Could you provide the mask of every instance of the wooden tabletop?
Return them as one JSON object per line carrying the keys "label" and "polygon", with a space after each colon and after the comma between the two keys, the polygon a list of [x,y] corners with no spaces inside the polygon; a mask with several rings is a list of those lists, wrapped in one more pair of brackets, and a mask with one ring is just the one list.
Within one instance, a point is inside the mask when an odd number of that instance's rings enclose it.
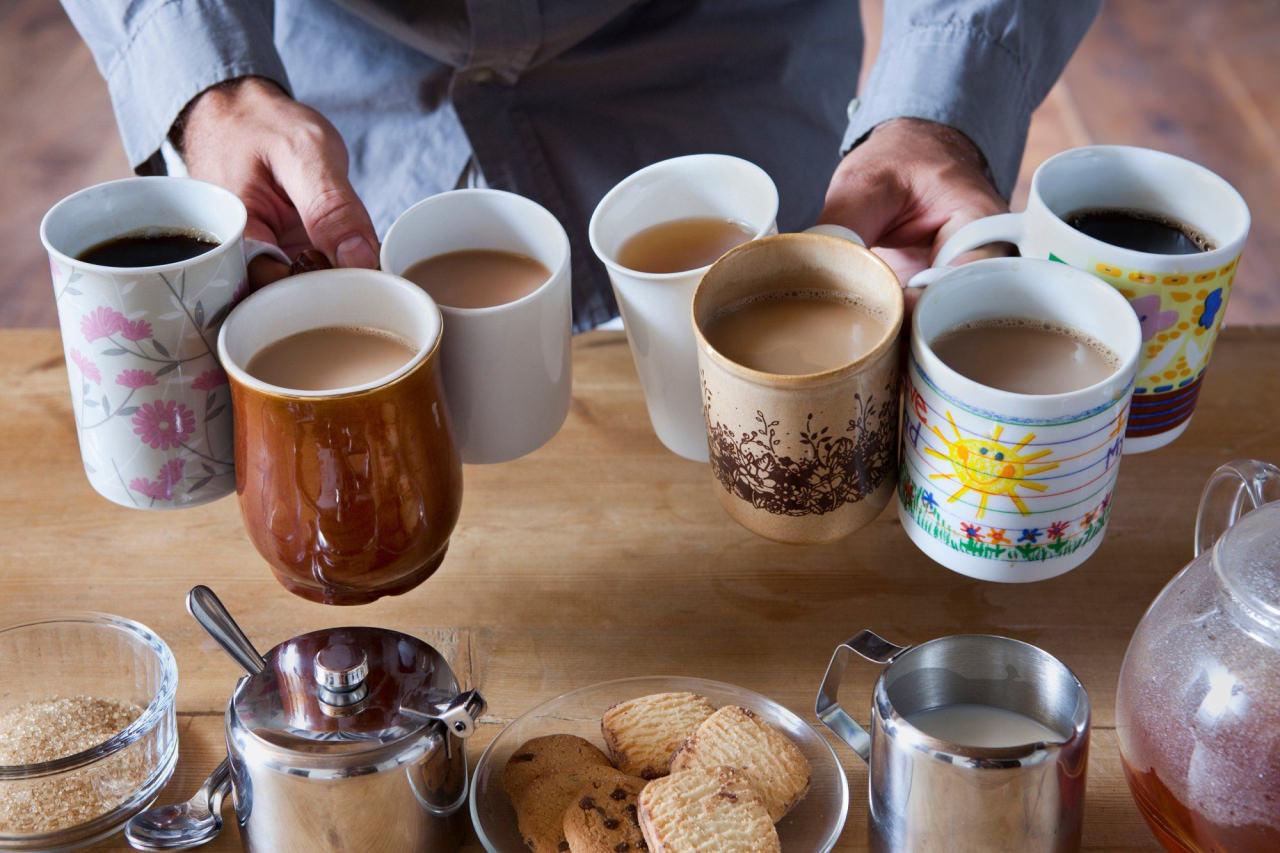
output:
{"label": "wooden tabletop", "polygon": [[[328,608],[290,596],[276,582],[245,536],[234,498],[170,514],[120,508],[94,494],[81,471],[61,346],[54,330],[0,330],[0,624],[49,609],[93,609],[141,620],[169,641],[179,664],[180,762],[162,801],[186,799],[223,754],[222,713],[239,671],[183,611],[184,593],[197,582],[212,586],[262,650],[306,630],[341,624],[384,626],[419,635],[445,653],[464,684],[481,689],[490,709],[470,747],[473,759],[504,723],[548,697],[601,680],[650,674],[696,675],[743,685],[778,700],[811,721],[815,690],[834,645],[866,626],[901,644],[964,632],[995,632],[1035,643],[1064,660],[1080,676],[1094,700],[1084,847],[1111,850],[1154,848],[1121,777],[1113,722],[1114,686],[1129,636],[1150,600],[1191,556],[1193,519],[1200,488],[1215,465],[1236,457],[1276,458],[1280,443],[1280,330],[1240,329],[1223,335],[1194,420],[1182,438],[1163,451],[1124,459],[1107,541],[1087,564],[1064,576],[1037,584],[1001,585],[970,580],[931,563],[906,539],[892,510],[846,541],[827,546],[791,547],[761,540],[731,522],[714,499],[707,469],[666,452],[650,429],[627,346],[621,333],[590,333],[575,340],[574,406],[560,435],[539,451],[514,463],[466,468],[463,512],[443,568],[421,587],[403,596],[356,608]],[[854,795],[839,851],[866,849],[866,767],[844,745],[836,745]],[[841,698],[865,720],[877,668],[853,664]],[[238,849],[234,821],[210,850]],[[119,836],[101,850],[127,850]]]}

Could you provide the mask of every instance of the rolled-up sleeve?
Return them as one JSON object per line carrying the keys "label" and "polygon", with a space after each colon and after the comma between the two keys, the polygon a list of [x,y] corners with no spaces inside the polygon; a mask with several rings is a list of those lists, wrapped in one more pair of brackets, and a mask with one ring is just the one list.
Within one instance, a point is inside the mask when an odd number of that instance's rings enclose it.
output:
{"label": "rolled-up sleeve", "polygon": [[1048,93],[1096,15],[1102,0],[886,0],[882,44],[865,89],[852,110],[841,150],[848,151],[878,124],[899,117],[921,118],[949,125],[966,134],[983,152],[999,192],[1008,198],[1015,184],[1032,112]]}
{"label": "rolled-up sleeve", "polygon": [[160,148],[178,115],[190,100],[208,87],[232,78],[251,75],[269,78],[288,89],[286,71],[273,42],[273,4],[267,0],[142,0],[62,0],[67,13],[92,52],[100,72],[106,80],[123,143],[131,165],[136,169],[150,160]]}

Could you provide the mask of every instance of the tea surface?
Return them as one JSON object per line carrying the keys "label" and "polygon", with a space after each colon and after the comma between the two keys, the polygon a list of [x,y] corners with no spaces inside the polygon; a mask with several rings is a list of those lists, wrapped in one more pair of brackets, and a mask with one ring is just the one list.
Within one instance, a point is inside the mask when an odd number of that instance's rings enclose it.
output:
{"label": "tea surface", "polygon": [[731,249],[750,240],[754,236],[755,230],[740,222],[712,217],[696,217],[675,220],[648,227],[636,233],[623,244],[617,255],[618,264],[642,273],[661,274],[695,270],[713,263]]}
{"label": "tea surface", "polygon": [[1119,358],[1105,346],[1083,335],[1037,321],[1011,318],[964,325],[942,333],[930,342],[930,347],[941,360],[958,373],[978,383],[1001,390],[1023,394],[1052,394],[1069,392],[1088,387],[1111,376],[1119,366]]}
{"label": "tea surface", "polygon": [[440,305],[459,308],[484,308],[505,304],[527,296],[547,281],[551,273],[541,262],[524,254],[499,250],[469,249],[445,253],[415,262],[404,271],[403,277],[419,285]]}
{"label": "tea surface", "polygon": [[246,370],[258,380],[283,388],[307,391],[319,391],[336,389],[369,383],[393,373],[412,359],[417,351],[416,347],[389,332],[365,327],[327,327],[304,331],[284,338],[265,347],[249,360]]}

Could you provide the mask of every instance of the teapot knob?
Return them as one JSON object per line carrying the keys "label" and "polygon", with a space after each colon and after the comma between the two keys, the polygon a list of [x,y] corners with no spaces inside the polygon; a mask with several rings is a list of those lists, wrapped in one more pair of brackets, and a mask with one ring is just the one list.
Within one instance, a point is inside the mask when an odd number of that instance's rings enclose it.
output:
{"label": "teapot knob", "polygon": [[314,660],[314,677],[319,689],[319,697],[323,704],[339,707],[354,705],[364,699],[367,694],[365,682],[369,674],[367,655],[362,649],[346,644],[335,644],[324,647],[316,653]]}

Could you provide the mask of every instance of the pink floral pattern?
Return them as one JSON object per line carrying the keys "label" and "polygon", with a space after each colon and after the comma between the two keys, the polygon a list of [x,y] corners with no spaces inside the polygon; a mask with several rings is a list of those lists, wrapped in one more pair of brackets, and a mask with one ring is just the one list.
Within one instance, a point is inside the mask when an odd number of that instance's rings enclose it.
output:
{"label": "pink floral pattern", "polygon": [[141,405],[136,413],[132,415],[133,430],[143,443],[150,445],[154,449],[168,449],[182,445],[195,430],[195,417],[193,412],[184,405],[171,400],[167,401],[162,400]]}
{"label": "pink floral pattern", "polygon": [[160,469],[155,480],[144,478],[135,478],[129,482],[129,488],[153,500],[169,500],[173,498],[176,486],[181,482],[183,470],[185,466],[185,460],[181,458],[174,458],[167,461]]}
{"label": "pink floral pattern", "polygon": [[201,373],[192,383],[193,389],[208,392],[219,386],[227,383],[227,377],[224,371],[219,368],[214,368]]}
{"label": "pink floral pattern", "polygon": [[77,366],[86,380],[91,381],[96,384],[100,384],[102,378],[101,373],[97,366],[89,359],[73,347],[70,351],[70,356],[72,360]]}
{"label": "pink floral pattern", "polygon": [[119,385],[134,390],[158,384],[158,379],[151,371],[139,369],[125,369],[118,374],[115,381]]}
{"label": "pink floral pattern", "polygon": [[119,330],[122,336],[128,340],[135,342],[151,338],[153,334],[152,326],[148,321],[140,319],[134,320],[122,319]]}
{"label": "pink floral pattern", "polygon": [[114,309],[104,306],[93,309],[81,319],[81,331],[87,343],[118,333],[126,321],[124,315]]}

